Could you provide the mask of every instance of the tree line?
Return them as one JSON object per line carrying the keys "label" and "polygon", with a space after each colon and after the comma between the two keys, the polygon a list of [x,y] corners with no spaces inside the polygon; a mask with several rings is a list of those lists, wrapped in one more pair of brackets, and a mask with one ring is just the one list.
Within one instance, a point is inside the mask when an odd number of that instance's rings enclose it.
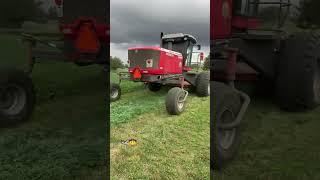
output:
{"label": "tree line", "polygon": [[125,65],[121,59],[117,57],[110,56],[110,66],[111,70],[122,69],[127,67],[129,66]]}
{"label": "tree line", "polygon": [[318,27],[320,24],[320,11],[319,13],[320,5],[320,1],[318,0],[301,0],[297,9],[299,12],[299,14],[297,20],[297,24],[299,27],[306,28],[314,27],[314,26]]}

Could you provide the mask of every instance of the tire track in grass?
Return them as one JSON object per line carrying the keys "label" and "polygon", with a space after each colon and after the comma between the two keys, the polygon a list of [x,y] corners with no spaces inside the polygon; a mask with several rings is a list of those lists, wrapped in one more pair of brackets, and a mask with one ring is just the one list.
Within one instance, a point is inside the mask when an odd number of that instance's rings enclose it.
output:
{"label": "tire track in grass", "polygon": [[111,125],[114,126],[131,121],[131,120],[140,115],[145,113],[154,111],[160,107],[164,107],[165,97],[165,96],[167,92],[163,90],[159,92],[152,92],[147,89],[141,89],[143,90],[138,90],[133,92],[127,93],[122,95],[121,99],[119,101],[111,103],[110,109],[110,113]]}
{"label": "tire track in grass", "polygon": [[[111,177],[118,179],[209,179],[209,171],[210,129],[210,98],[201,98],[189,96],[185,112],[178,116],[172,116],[167,114],[164,107],[160,107],[150,113],[146,113],[135,117],[135,120],[113,128],[111,130]],[[120,141],[128,138],[134,138],[138,140],[138,145],[132,148],[121,144]]]}

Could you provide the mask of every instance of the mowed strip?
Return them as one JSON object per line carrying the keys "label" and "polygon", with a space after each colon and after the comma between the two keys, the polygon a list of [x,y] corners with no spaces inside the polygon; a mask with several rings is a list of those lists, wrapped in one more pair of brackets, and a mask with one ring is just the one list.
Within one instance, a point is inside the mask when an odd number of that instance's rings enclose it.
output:
{"label": "mowed strip", "polygon": [[[210,104],[209,97],[205,98],[200,98],[193,96],[189,97],[185,112],[179,116],[171,116],[167,114],[164,104],[164,97],[160,95],[162,105],[157,106],[152,111],[148,111],[135,118],[127,123],[112,126],[111,131],[111,175],[112,179],[209,179],[210,149],[210,137],[209,133],[210,127]],[[120,142],[131,138],[137,139],[137,146],[126,146]],[[151,98],[144,93],[142,93],[144,101]],[[138,106],[133,104],[131,106]],[[139,101],[135,103],[139,104]]]}
{"label": "mowed strip", "polygon": [[[101,170],[106,168],[105,157],[107,153],[102,150],[106,148],[105,135],[107,131],[105,126],[106,122],[105,98],[106,84],[106,75],[102,70],[102,66],[97,66],[79,67],[71,63],[60,62],[56,61],[48,61],[44,60],[36,64],[32,73],[32,77],[36,91],[37,99],[36,108],[30,121],[25,122],[13,127],[2,128],[0,132],[0,175],[1,179],[77,179],[81,178],[92,179],[100,179],[105,176],[105,171]],[[1,66],[5,67],[7,66],[20,68],[24,68],[26,64],[26,53],[24,45],[19,40],[20,36],[15,35],[1,34],[0,41],[1,55],[0,53]]]}
{"label": "mowed strip", "polygon": [[147,89],[145,89],[142,85],[141,87],[137,87],[135,91],[128,93],[124,93],[121,97],[121,99],[115,102],[111,103],[110,110],[110,115],[111,123],[114,127],[115,126],[119,124],[124,123],[131,121],[136,117],[142,114],[152,112],[160,108],[164,108],[165,104],[165,98],[166,92],[165,90],[158,92],[152,92]]}
{"label": "mowed strip", "polygon": [[66,179],[81,178],[82,176],[91,177],[98,176],[94,179],[100,179],[105,175],[101,169],[106,168],[105,161],[106,152],[103,151],[106,147],[104,134],[107,132],[105,125],[105,103],[103,99],[104,94],[103,90],[94,94],[83,94],[79,96],[64,97],[63,99],[58,99],[43,103],[37,106],[33,117],[31,120],[16,127],[1,129],[0,135],[0,146],[1,150],[0,157],[0,176],[4,179]]}
{"label": "mowed strip", "polygon": [[319,142],[320,136],[319,130],[320,124],[319,118],[320,114],[320,108],[311,111],[292,113],[280,110],[277,106],[273,104],[271,100],[255,98],[252,102],[244,120],[242,126],[242,142],[236,158],[222,172],[215,171],[214,180],[253,179],[290,179],[294,180],[307,179],[320,179],[320,169],[319,165],[320,157],[320,146]]}

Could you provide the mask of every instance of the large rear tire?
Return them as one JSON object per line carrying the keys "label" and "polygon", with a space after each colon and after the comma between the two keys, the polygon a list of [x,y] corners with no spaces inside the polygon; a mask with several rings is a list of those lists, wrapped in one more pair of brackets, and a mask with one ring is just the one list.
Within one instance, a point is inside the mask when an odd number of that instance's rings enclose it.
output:
{"label": "large rear tire", "polygon": [[279,104],[281,108],[291,111],[301,111],[315,108],[320,102],[320,37],[319,33],[309,32],[310,33],[305,32],[296,34],[288,39],[284,44],[285,45],[280,55],[280,60],[278,68],[278,74],[276,82],[276,99]]}
{"label": "large rear tire", "polygon": [[237,116],[240,110],[241,106],[241,100],[239,95],[230,87],[222,83],[213,81],[211,85],[212,87],[211,102],[213,109],[211,116],[211,133],[210,131],[211,139],[211,168],[216,169],[220,169],[224,167],[229,161],[233,159],[237,152],[240,144],[240,131],[239,127],[229,130],[224,130],[217,127],[221,124],[224,124],[233,122]]}
{"label": "large rear tire", "polygon": [[209,73],[205,72],[203,72],[199,74],[196,81],[196,89],[197,95],[201,97],[205,97],[210,95],[210,77]]}
{"label": "large rear tire", "polygon": [[29,119],[34,109],[35,103],[35,93],[33,83],[29,75],[23,71],[11,68],[6,69],[0,69],[0,125],[11,125],[25,121]]}
{"label": "large rear tire", "polygon": [[184,100],[186,95],[185,91],[178,87],[173,87],[175,88],[170,89],[166,97],[166,102],[165,100],[166,108],[167,112],[171,115],[178,115],[182,113],[184,111],[185,107],[185,101],[182,100]]}

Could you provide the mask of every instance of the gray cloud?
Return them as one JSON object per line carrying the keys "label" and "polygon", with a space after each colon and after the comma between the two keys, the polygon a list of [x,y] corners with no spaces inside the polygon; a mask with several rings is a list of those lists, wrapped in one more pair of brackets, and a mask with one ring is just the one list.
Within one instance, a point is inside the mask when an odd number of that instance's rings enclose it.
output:
{"label": "gray cloud", "polygon": [[[160,40],[160,32],[170,33],[177,32],[189,33],[197,37],[199,43],[204,46],[204,51],[207,55],[209,51],[210,27],[210,0],[133,0],[110,0],[111,16],[110,15],[111,31],[111,56],[117,56],[123,59],[127,59],[127,48],[130,47],[144,45],[158,45]],[[298,4],[299,0],[291,0],[294,4]]]}
{"label": "gray cloud", "polygon": [[209,14],[210,14],[210,0],[163,0],[159,1],[145,0],[110,0],[111,16],[110,15],[111,30],[111,55],[115,54],[120,54],[121,49],[125,50],[132,45],[158,45],[160,40],[160,32],[171,33],[179,32],[192,34],[198,38],[199,43],[205,46],[209,46],[210,20]]}
{"label": "gray cloud", "polygon": [[161,31],[166,32],[181,32],[190,33],[198,37],[201,42],[208,42],[209,34],[209,12],[210,12],[209,8],[210,4],[209,0],[165,0],[160,1],[142,0],[111,0],[111,41],[114,43],[128,43],[137,41],[141,41],[147,43],[154,43],[159,41],[159,36]]}

